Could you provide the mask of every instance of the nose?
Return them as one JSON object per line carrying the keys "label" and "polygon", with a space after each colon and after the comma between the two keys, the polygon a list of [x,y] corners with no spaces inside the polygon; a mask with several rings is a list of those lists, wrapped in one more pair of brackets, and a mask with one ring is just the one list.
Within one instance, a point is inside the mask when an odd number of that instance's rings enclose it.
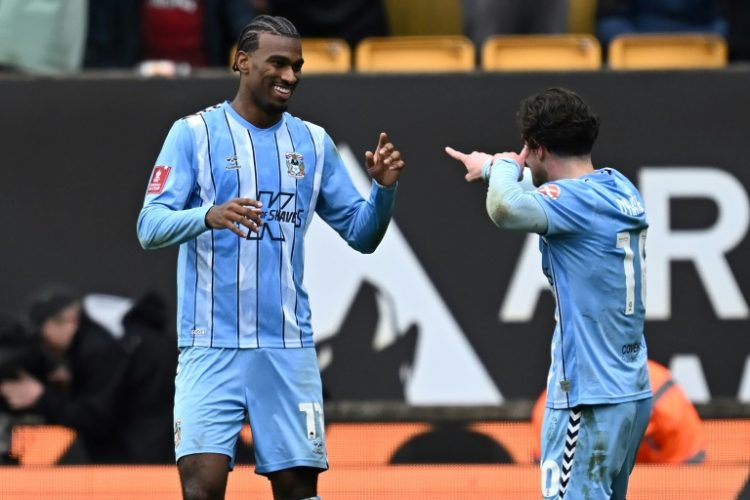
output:
{"label": "nose", "polygon": [[281,77],[284,82],[288,84],[292,84],[297,83],[298,77],[292,66],[285,66],[282,71]]}

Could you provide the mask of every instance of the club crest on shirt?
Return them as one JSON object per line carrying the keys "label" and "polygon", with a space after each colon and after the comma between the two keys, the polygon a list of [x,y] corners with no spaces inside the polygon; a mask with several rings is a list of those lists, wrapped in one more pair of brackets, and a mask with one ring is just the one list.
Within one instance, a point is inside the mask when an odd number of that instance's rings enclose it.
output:
{"label": "club crest on shirt", "polygon": [[557,200],[560,196],[561,190],[559,186],[555,184],[546,184],[539,187],[536,191],[540,193],[540,194],[553,200]]}
{"label": "club crest on shirt", "polygon": [[238,162],[238,159],[236,155],[233,155],[226,158],[227,164],[225,165],[225,169],[230,170],[237,170],[241,168]]}
{"label": "club crest on shirt", "polygon": [[305,168],[303,160],[303,155],[299,153],[295,152],[287,152],[285,156],[288,176],[299,179],[304,177],[305,173]]}
{"label": "club crest on shirt", "polygon": [[157,194],[161,193],[166,183],[167,179],[172,167],[170,166],[155,166],[153,170],[152,176],[149,182],[148,187],[147,194]]}

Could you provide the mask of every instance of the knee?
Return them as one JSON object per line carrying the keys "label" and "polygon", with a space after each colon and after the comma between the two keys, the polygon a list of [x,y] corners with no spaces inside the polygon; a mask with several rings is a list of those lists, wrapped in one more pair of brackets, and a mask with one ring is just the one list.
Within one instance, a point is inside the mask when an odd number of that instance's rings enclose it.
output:
{"label": "knee", "polygon": [[224,490],[219,485],[202,483],[197,481],[185,481],[182,486],[183,500],[224,500]]}

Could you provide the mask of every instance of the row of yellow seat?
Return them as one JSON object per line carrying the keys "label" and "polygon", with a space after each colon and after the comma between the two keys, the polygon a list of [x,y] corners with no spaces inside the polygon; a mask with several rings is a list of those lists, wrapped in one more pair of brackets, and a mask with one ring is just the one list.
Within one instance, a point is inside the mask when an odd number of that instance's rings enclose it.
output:
{"label": "row of yellow seat", "polygon": [[[306,73],[325,72],[446,72],[465,72],[479,69],[489,71],[594,70],[603,67],[602,46],[596,38],[588,34],[562,34],[557,35],[500,35],[490,38],[483,44],[477,69],[476,48],[468,38],[458,35],[413,36],[373,38],[365,38],[356,47],[352,58],[352,48],[342,39],[302,39]],[[623,35],[613,40],[609,46],[608,67],[616,70],[721,68],[728,64],[728,50],[726,40],[714,34],[653,34],[649,35]]]}

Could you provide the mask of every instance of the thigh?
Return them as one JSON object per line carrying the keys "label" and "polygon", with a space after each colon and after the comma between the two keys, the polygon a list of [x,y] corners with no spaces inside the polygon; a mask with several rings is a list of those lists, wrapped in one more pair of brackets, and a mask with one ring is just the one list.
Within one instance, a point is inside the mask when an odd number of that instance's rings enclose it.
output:
{"label": "thigh", "polygon": [[224,498],[227,482],[229,457],[222,454],[203,453],[184,456],[178,460],[178,464],[183,500],[200,500],[205,499],[220,500]]}
{"label": "thigh", "polygon": [[175,390],[174,427],[176,460],[189,455],[207,453],[221,454],[229,457],[229,468],[233,467],[236,443],[246,412],[246,404],[242,379],[244,374],[240,350],[199,347],[181,348],[179,359]]}
{"label": "thigh", "polygon": [[317,496],[317,478],[321,470],[317,468],[303,467],[295,467],[287,469],[266,474],[271,482],[274,499],[288,499],[292,498],[299,499],[311,498]]}
{"label": "thigh", "polygon": [[256,457],[256,471],[259,475],[296,467],[328,468],[325,440],[321,381],[315,348],[296,348],[291,349],[254,349],[248,353],[251,358],[246,396],[248,401],[249,417]]}
{"label": "thigh", "polygon": [[634,457],[644,430],[638,417],[639,401],[608,405],[581,406],[574,409],[556,410],[547,409],[543,423],[541,469],[542,490],[544,498],[574,498],[609,499],[613,496],[613,486],[620,473],[627,469],[624,485],[627,489],[627,477],[632,466],[628,467],[628,460]]}
{"label": "thigh", "polygon": [[642,440],[650,418],[652,407],[652,398],[636,401],[635,415],[631,434],[629,438],[629,446],[623,467],[614,479],[612,489],[613,491],[611,499],[615,500],[623,500],[626,498],[629,476],[634,466],[637,452]]}

